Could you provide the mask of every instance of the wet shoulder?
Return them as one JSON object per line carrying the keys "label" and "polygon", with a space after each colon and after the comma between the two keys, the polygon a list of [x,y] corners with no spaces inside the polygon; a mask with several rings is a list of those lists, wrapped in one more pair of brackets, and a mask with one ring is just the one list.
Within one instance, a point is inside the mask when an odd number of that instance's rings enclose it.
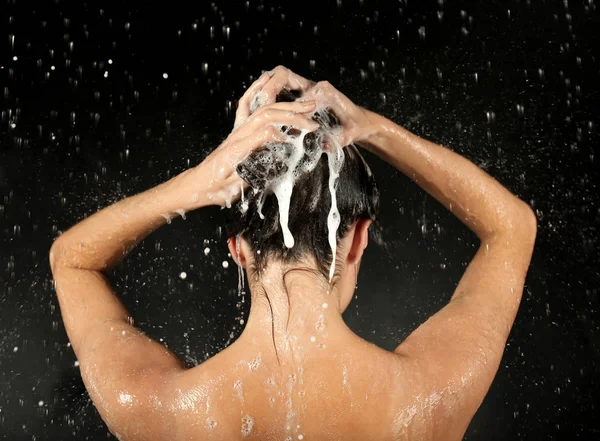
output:
{"label": "wet shoulder", "polygon": [[170,401],[177,427],[175,439],[252,439],[290,441],[301,440],[394,439],[399,410],[403,400],[398,399],[405,389],[403,367],[396,355],[362,340],[350,340],[339,344],[335,343],[299,359],[284,360],[281,364],[268,353],[234,345],[196,368],[189,370],[172,383]]}

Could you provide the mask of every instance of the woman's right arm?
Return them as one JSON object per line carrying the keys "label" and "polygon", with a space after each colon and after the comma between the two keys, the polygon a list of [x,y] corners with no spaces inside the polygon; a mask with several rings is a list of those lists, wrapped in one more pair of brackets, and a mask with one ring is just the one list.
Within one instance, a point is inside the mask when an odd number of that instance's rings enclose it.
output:
{"label": "woman's right arm", "polygon": [[376,154],[399,169],[445,206],[480,238],[482,244],[459,283],[449,304],[414,331],[395,351],[411,368],[407,372],[416,372],[416,383],[420,384],[420,392],[436,398],[431,414],[434,439],[461,438],[470,420],[481,403],[498,369],[507,339],[519,306],[536,236],[536,219],[531,209],[497,181],[470,161],[446,148],[421,138],[381,116],[358,107],[327,83],[318,83],[311,94],[317,99],[317,104],[330,106],[345,127],[339,141],[345,145],[354,142]]}
{"label": "woman's right arm", "polygon": [[452,212],[484,242],[489,241],[499,236],[519,234],[534,235],[536,221],[533,213],[529,206],[519,199],[497,181],[480,168],[462,156],[446,148],[421,138],[380,115],[365,110],[366,118],[364,135],[356,142],[384,159],[409,177]]}

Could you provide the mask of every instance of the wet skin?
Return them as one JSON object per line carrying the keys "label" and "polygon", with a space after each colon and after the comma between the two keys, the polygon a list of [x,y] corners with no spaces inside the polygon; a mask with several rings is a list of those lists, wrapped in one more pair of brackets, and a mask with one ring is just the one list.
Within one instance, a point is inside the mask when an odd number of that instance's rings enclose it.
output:
{"label": "wet skin", "polygon": [[[251,115],[239,110],[235,131],[203,163],[150,190],[118,202],[79,223],[56,240],[49,255],[64,324],[81,367],[82,378],[95,405],[111,431],[121,440],[287,439],[460,440],[496,374],[519,305],[536,235],[536,218],[530,208],[477,166],[454,152],[416,136],[383,117],[357,107],[328,83],[303,83],[283,68],[276,68],[272,75],[263,76],[249,89],[268,97],[287,84],[307,88],[304,95],[315,103],[269,103]],[[252,251],[244,240],[233,239],[228,242],[233,258],[247,269],[253,306],[243,336],[225,350],[194,369],[187,369],[175,355],[134,327],[132,319],[107,282],[106,273],[148,234],[166,223],[169,216],[215,204],[226,205],[236,198],[243,184],[235,172],[236,165],[252,151],[269,140],[281,140],[281,134],[272,124],[289,125],[307,131],[316,130],[308,115],[317,108],[332,108],[343,127],[338,141],[341,145],[358,144],[397,167],[456,215],[482,241],[479,249],[458,285],[450,303],[415,330],[394,352],[384,351],[354,335],[340,317],[352,298],[363,252],[367,246],[369,221],[358,220],[337,246],[339,269],[332,285],[315,271],[305,271],[318,266],[308,259],[293,269],[273,261],[259,278],[252,270]],[[241,107],[253,101],[247,96],[240,101]],[[284,279],[281,274],[290,269],[292,275]]]}

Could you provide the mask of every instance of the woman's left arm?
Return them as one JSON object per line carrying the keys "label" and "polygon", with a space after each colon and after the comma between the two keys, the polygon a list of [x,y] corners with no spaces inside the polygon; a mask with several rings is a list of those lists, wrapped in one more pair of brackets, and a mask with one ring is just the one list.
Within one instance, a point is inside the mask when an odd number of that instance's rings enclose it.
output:
{"label": "woman's left arm", "polygon": [[193,210],[210,204],[206,197],[206,190],[201,187],[207,182],[202,176],[203,170],[197,167],[187,170],[174,178],[140,194],[122,200],[98,212],[74,226],[55,241],[50,253],[50,261],[53,270],[66,266],[73,268],[107,272],[113,268],[140,242],[152,232],[180,213]]}
{"label": "woman's left arm", "polygon": [[[113,433],[118,433],[125,439],[134,439],[127,434],[145,433],[156,423],[167,427],[170,422],[162,420],[168,413],[152,404],[151,396],[162,396],[164,381],[168,376],[184,370],[185,366],[176,356],[161,344],[149,338],[133,325],[133,319],[107,281],[106,273],[127,255],[144,238],[167,221],[163,215],[173,216],[180,208],[189,211],[207,204],[206,199],[200,196],[196,199],[190,190],[203,182],[200,167],[189,170],[154,188],[116,203],[89,217],[66,232],[55,241],[50,252],[50,261],[58,299],[65,327],[79,363],[82,377],[90,396],[104,420]],[[196,188],[198,195],[204,195],[202,188]],[[161,430],[160,426],[150,431]]]}
{"label": "woman's left arm", "polygon": [[[74,226],[55,241],[50,252],[50,262],[64,325],[81,367],[82,377],[93,401],[108,426],[115,432],[140,435],[168,426],[168,422],[163,420],[167,413],[156,403],[166,403],[164,387],[177,372],[184,370],[184,364],[172,353],[161,344],[149,338],[133,326],[133,321],[128,312],[108,283],[106,273],[123,259],[139,242],[181,210],[186,212],[209,205],[228,205],[238,198],[244,184],[235,171],[235,166],[253,150],[268,142],[282,141],[284,134],[276,127],[291,126],[311,132],[319,126],[305,115],[314,110],[314,102],[310,106],[305,103],[278,103],[259,109],[239,127],[199,165],[146,192],[127,198],[100,211]],[[123,439],[137,439],[125,435]]]}

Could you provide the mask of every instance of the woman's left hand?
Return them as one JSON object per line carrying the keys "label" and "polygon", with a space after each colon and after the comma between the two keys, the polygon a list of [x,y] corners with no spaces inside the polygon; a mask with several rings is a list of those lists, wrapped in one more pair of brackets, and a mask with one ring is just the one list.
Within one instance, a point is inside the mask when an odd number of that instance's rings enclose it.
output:
{"label": "woman's left hand", "polygon": [[202,163],[192,170],[193,177],[187,182],[195,187],[195,199],[200,202],[199,206],[208,205],[230,206],[239,198],[241,191],[248,185],[236,174],[236,167],[241,162],[252,152],[268,142],[280,142],[285,140],[285,134],[281,131],[280,126],[286,126],[309,132],[314,131],[320,126],[309,117],[315,109],[315,101],[307,102],[284,102],[263,106],[247,118],[245,122],[232,132],[227,139],[206,158]]}

